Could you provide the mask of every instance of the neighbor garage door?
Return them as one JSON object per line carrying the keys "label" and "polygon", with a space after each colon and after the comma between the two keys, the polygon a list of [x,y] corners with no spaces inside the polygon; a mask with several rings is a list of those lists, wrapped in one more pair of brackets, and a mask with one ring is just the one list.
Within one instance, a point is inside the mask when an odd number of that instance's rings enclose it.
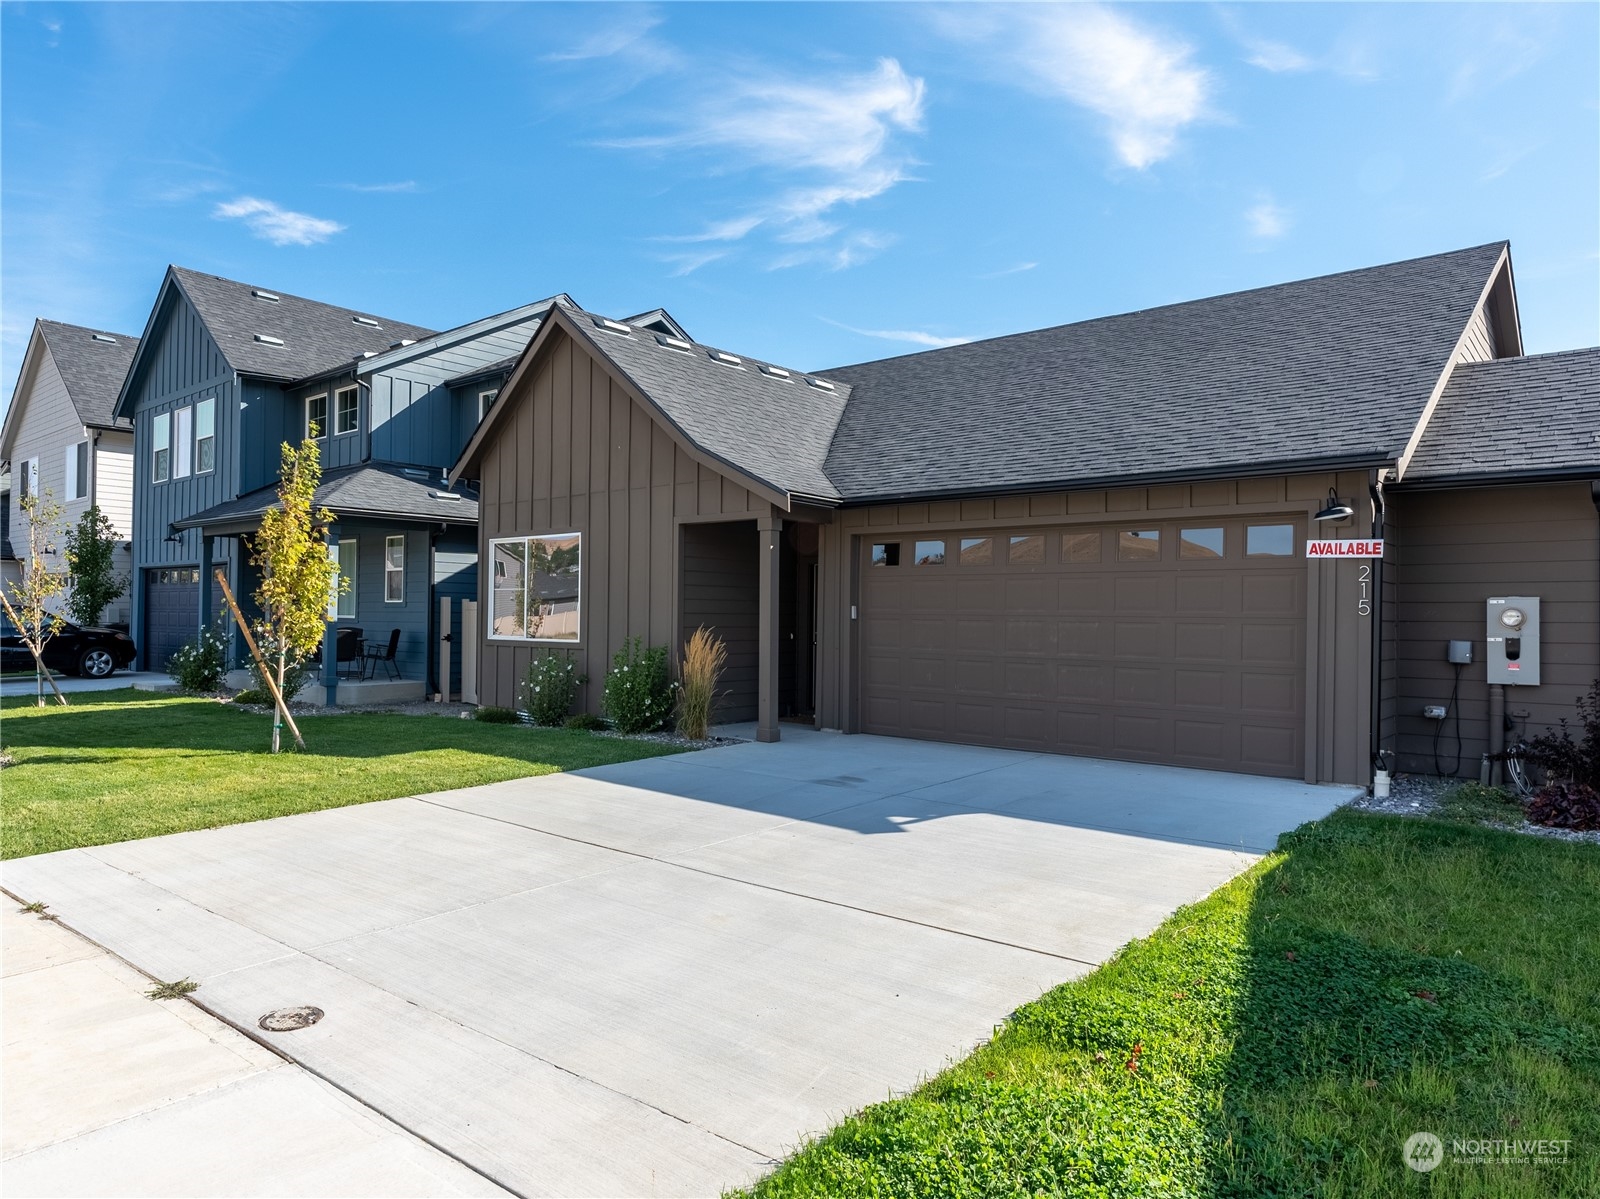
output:
{"label": "neighbor garage door", "polygon": [[862,724],[866,732],[1287,776],[1303,774],[1306,570],[1302,555],[1303,517],[1247,520],[1135,521],[1102,527],[939,532],[868,541],[863,547],[861,636]]}
{"label": "neighbor garage door", "polygon": [[140,646],[145,669],[163,670],[172,652],[196,636],[198,626],[199,598],[199,570],[195,568],[163,568],[146,570],[143,642]]}

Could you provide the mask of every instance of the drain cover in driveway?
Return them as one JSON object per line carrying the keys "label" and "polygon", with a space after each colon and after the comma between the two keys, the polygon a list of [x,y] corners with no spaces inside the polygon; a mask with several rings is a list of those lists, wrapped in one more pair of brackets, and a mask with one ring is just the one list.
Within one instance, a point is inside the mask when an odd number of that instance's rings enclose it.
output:
{"label": "drain cover in driveway", "polygon": [[314,1024],[321,1020],[324,1015],[323,1009],[310,1005],[277,1009],[262,1016],[258,1021],[259,1027],[266,1031],[283,1032],[298,1030]]}

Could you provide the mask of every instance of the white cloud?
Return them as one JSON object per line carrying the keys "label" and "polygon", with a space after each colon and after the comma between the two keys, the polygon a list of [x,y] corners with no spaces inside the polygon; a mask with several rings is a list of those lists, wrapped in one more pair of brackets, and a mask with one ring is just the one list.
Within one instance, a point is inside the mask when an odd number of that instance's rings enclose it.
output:
{"label": "white cloud", "polygon": [[675,269],[670,273],[674,278],[688,275],[710,263],[726,257],[728,253],[726,249],[696,251],[686,253],[662,255],[663,261],[673,264]]}
{"label": "white cloud", "polygon": [[1310,70],[1314,64],[1310,58],[1285,43],[1262,39],[1253,39],[1246,42],[1248,54],[1246,61],[1251,65],[1273,73],[1298,72]]}
{"label": "white cloud", "polygon": [[861,336],[884,340],[903,342],[930,348],[940,348],[969,343],[973,338],[961,336],[943,336],[917,330],[878,330],[858,328],[826,317],[820,317],[824,322]]}
{"label": "white cloud", "polygon": [[1262,240],[1275,240],[1287,234],[1290,223],[1290,214],[1270,196],[1262,196],[1244,213],[1246,224],[1252,236]]}
{"label": "white cloud", "polygon": [[218,204],[212,213],[216,219],[241,219],[256,236],[280,246],[293,245],[309,246],[323,242],[346,228],[334,221],[287,210],[270,201],[250,196],[242,196],[234,200]]}
{"label": "white cloud", "polygon": [[1175,152],[1180,132],[1206,115],[1211,86],[1209,73],[1192,62],[1192,47],[1111,9],[1089,4],[1038,5],[947,9],[936,18],[944,33],[968,46],[981,44],[1004,70],[1038,93],[1065,99],[1100,116],[1118,160],[1135,169],[1145,169]]}
{"label": "white cloud", "polygon": [[820,260],[837,269],[857,263],[888,243],[881,235],[848,232],[830,213],[875,198],[910,177],[911,158],[899,144],[900,136],[922,130],[925,88],[922,80],[908,75],[897,61],[882,58],[872,70],[785,78],[768,71],[718,81],[714,92],[687,106],[678,128],[666,134],[609,143],[620,148],[702,153],[716,157],[718,170],[760,170],[776,187],[771,195],[737,214],[712,220],[700,231],[670,240],[736,243],[761,230],[779,242],[819,247],[814,251],[796,251],[779,258],[776,267]]}
{"label": "white cloud", "polygon": [[359,193],[416,193],[420,188],[415,180],[399,181],[370,184],[364,184],[347,182],[332,185],[337,188]]}
{"label": "white cloud", "polygon": [[1000,278],[1033,270],[1038,267],[1039,263],[1034,261],[1025,261],[1009,267],[980,275],[977,278],[986,280]]}

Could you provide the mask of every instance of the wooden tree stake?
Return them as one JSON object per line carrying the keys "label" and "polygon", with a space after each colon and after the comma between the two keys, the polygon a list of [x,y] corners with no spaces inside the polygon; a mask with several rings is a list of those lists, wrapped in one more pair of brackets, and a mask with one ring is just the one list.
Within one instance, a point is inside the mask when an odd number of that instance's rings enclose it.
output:
{"label": "wooden tree stake", "polygon": [[222,589],[224,597],[250,651],[260,670],[261,678],[272,695],[279,713],[293,735],[296,745],[303,751],[307,747],[281,694],[271,671],[260,653],[249,627],[239,608],[229,585],[224,568],[216,568],[215,577]]}

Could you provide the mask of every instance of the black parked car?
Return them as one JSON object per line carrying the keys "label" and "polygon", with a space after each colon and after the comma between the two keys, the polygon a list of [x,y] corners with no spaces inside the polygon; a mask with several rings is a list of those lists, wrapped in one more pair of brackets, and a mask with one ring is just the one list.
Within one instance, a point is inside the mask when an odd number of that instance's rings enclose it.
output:
{"label": "black parked car", "polygon": [[[45,645],[44,662],[52,671],[77,674],[88,678],[104,678],[131,664],[136,656],[135,643],[127,634],[111,628],[78,626],[62,619],[55,634]],[[0,610],[0,668],[8,672],[33,670],[35,661],[8,615]]]}

